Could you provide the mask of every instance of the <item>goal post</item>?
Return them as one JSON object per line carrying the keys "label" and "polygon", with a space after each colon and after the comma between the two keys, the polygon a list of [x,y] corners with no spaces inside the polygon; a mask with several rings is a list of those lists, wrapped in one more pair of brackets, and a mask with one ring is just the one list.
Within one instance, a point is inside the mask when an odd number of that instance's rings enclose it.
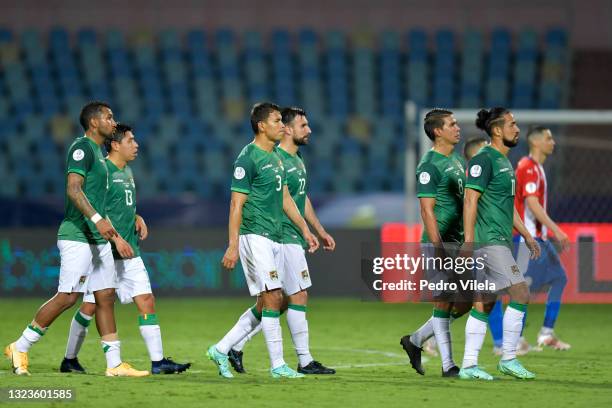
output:
{"label": "goal post", "polygon": [[[612,160],[608,159],[612,149],[612,110],[524,110],[518,109],[512,111],[521,130],[520,152],[524,153],[527,148],[524,138],[529,126],[538,125],[550,126],[563,153],[552,161],[570,163],[572,158],[580,161],[584,175],[574,174],[577,182],[598,182],[587,176],[595,173],[594,167],[600,168],[600,174],[605,178],[606,173],[612,176]],[[419,222],[415,172],[418,161],[431,147],[431,142],[424,132],[423,126],[425,114],[431,109],[419,108],[409,100],[405,105],[405,113],[407,136],[405,156],[405,170],[406,222],[410,224]],[[475,127],[475,120],[479,109],[456,109],[450,108],[462,129],[462,143],[478,135],[483,135],[483,132]],[[606,206],[608,201],[612,202],[612,179],[600,180],[598,188],[582,189],[561,188],[577,195],[593,196],[597,206]],[[568,184],[568,179],[561,181]],[[600,211],[607,211],[601,207]]]}

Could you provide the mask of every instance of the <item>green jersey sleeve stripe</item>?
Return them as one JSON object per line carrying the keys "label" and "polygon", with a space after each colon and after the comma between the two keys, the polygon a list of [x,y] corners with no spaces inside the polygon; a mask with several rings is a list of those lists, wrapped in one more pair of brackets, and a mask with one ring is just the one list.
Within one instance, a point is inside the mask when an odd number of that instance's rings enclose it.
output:
{"label": "green jersey sleeve stripe", "polygon": [[483,188],[480,186],[472,184],[466,184],[465,188],[467,188],[471,189],[476,190],[482,193],[483,191],[484,193],[484,188]]}
{"label": "green jersey sleeve stripe", "polygon": [[417,196],[419,198],[436,198],[436,194],[430,193],[418,193]]}
{"label": "green jersey sleeve stripe", "polygon": [[83,170],[79,169],[75,169],[69,168],[67,171],[67,173],[74,173],[84,176],[82,177],[86,177],[86,173]]}
{"label": "green jersey sleeve stripe", "polygon": [[250,192],[250,190],[238,188],[236,187],[232,187],[231,190],[232,191],[238,192],[246,194],[249,194]]}

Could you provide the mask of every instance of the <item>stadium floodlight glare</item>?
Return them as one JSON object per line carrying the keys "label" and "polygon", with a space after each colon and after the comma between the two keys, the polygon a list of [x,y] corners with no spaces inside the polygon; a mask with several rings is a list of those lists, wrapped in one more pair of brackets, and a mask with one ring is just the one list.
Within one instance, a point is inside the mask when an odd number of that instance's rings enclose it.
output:
{"label": "stadium floodlight glare", "polygon": [[[421,221],[417,211],[418,207],[416,195],[416,181],[414,175],[418,161],[431,147],[431,142],[423,130],[423,121],[425,114],[433,108],[418,108],[414,102],[407,101],[404,109],[407,126],[407,139],[405,155],[405,192],[406,198],[405,217],[407,223],[417,223]],[[612,125],[612,110],[531,110],[511,109],[518,123],[523,129],[523,136],[529,125],[539,124],[560,126],[571,125]],[[473,126],[479,109],[459,109],[443,107],[446,109],[452,111],[460,126]],[[609,143],[605,143],[606,150],[610,147]],[[584,140],[585,145],[589,144],[589,140]],[[591,142],[590,147],[598,148]],[[462,134],[466,133],[462,129]]]}

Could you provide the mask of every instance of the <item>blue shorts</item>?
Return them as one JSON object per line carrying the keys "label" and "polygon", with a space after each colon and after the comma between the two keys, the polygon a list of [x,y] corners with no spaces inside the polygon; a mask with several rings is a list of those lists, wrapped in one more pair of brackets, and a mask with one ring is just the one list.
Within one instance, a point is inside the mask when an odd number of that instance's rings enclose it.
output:
{"label": "blue shorts", "polygon": [[520,236],[515,236],[514,238],[517,263],[524,275],[531,291],[535,292],[539,290],[544,286],[560,278],[566,278],[566,273],[560,261],[557,251],[551,241],[538,238],[535,239],[540,244],[541,254],[539,258],[534,260],[529,258],[529,252],[524,242],[520,242]]}

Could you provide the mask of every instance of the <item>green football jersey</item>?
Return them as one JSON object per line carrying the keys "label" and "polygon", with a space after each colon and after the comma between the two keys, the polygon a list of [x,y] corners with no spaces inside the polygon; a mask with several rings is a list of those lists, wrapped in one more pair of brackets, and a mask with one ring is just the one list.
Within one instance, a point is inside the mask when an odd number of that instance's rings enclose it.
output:
{"label": "green football jersey", "polygon": [[[286,178],[289,191],[301,215],[304,216],[305,212],[306,195],[307,187],[307,174],[303,159],[299,151],[294,156],[279,147],[278,150],[281,157],[286,174]],[[306,243],[299,228],[291,221],[285,213],[283,213],[283,234],[282,243],[297,244],[303,247],[307,247]]]}
{"label": "green football jersey", "polygon": [[[106,202],[107,215],[114,227],[122,238],[126,240],[133,249],[135,258],[141,255],[138,243],[138,237],[135,226],[136,208],[136,190],[133,175],[131,168],[127,165],[121,170],[110,160],[106,160],[109,172],[110,184]],[[114,259],[122,259],[112,243]]]}
{"label": "green football jersey", "polygon": [[282,161],[276,148],[271,152],[267,152],[251,142],[244,147],[235,162],[231,187],[232,191],[243,193],[249,195],[242,210],[242,220],[240,228],[240,235],[255,234],[266,237],[276,242],[281,242],[282,237],[283,203],[283,187],[286,183],[285,172]]}
{"label": "green football jersey", "polygon": [[[82,189],[90,204],[102,217],[106,216],[105,203],[108,187],[108,169],[101,148],[90,138],[84,136],[76,139],[69,148],[66,163],[66,181],[70,173],[80,174],[84,179]],[[99,233],[94,224],[81,213],[66,194],[65,201],[65,215],[58,231],[58,240],[67,240],[95,244],[103,244],[107,242]]]}
{"label": "green football jersey", "polygon": [[[416,173],[417,181],[417,198],[428,197],[435,198],[434,212],[437,222],[439,231],[443,242],[463,242],[463,235],[462,216],[465,179],[464,159],[453,152],[448,157],[432,149],[425,154],[417,167]],[[424,227],[421,242],[431,242]]]}
{"label": "green football jersey", "polygon": [[480,244],[499,244],[512,245],[513,218],[514,212],[514,200],[516,184],[513,168],[508,158],[491,146],[485,146],[471,159],[468,165],[468,176],[466,187],[482,192],[478,202],[475,230],[475,241]]}

